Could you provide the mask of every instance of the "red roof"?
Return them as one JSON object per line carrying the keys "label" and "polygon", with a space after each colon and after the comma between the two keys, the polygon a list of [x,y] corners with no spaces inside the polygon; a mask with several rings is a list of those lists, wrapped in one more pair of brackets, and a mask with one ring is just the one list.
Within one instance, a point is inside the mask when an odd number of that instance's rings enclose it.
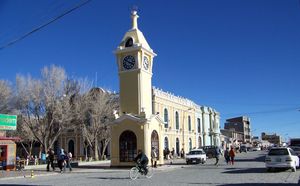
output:
{"label": "red roof", "polygon": [[2,136],[1,135],[0,140],[10,140],[15,141],[19,141],[22,139],[19,137],[6,137]]}

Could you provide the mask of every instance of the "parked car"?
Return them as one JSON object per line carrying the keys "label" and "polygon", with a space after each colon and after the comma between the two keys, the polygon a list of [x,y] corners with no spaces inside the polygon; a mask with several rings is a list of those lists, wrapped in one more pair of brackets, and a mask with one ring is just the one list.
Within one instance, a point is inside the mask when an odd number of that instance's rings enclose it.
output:
{"label": "parked car", "polygon": [[205,146],[203,147],[202,147],[206,154],[207,158],[215,158],[216,150],[217,146]]}
{"label": "parked car", "polygon": [[244,152],[248,153],[246,152],[248,151],[246,146],[240,146],[240,150],[239,148],[240,153]]}
{"label": "parked car", "polygon": [[191,150],[187,155],[186,153],[186,162],[187,164],[194,163],[198,164],[200,163],[204,164],[206,161],[206,154],[203,149],[195,149]]}
{"label": "parked car", "polygon": [[291,148],[287,147],[272,147],[266,156],[265,161],[265,165],[267,169],[267,171],[269,171],[273,168],[288,168],[292,169],[293,172],[296,172],[296,168],[299,167],[299,159],[297,155]]}
{"label": "parked car", "polygon": [[294,151],[298,156],[300,159],[300,147],[298,146],[289,146],[290,148],[294,150]]}
{"label": "parked car", "polygon": [[260,151],[261,149],[261,147],[254,147],[253,146],[252,151]]}

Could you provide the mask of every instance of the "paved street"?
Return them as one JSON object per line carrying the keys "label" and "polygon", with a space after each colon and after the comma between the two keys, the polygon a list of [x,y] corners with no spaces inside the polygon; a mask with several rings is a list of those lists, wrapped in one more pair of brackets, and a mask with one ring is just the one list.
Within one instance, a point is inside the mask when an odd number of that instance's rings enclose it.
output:
{"label": "paved street", "polygon": [[235,165],[225,165],[224,159],[220,159],[220,166],[213,166],[214,159],[208,160],[206,164],[202,165],[185,165],[183,161],[176,161],[176,164],[163,166],[155,170],[155,174],[150,180],[145,177],[141,177],[134,181],[129,179],[129,169],[113,169],[94,166],[87,166],[75,169],[72,173],[68,172],[64,174],[50,172],[37,176],[34,178],[24,178],[20,176],[17,178],[4,178],[0,179],[0,184],[19,185],[111,185],[164,185],[244,185],[280,185],[284,184],[289,185],[299,185],[300,168],[295,174],[289,170],[278,171],[267,173],[264,167],[264,152],[259,151],[240,154],[237,155],[237,160]]}

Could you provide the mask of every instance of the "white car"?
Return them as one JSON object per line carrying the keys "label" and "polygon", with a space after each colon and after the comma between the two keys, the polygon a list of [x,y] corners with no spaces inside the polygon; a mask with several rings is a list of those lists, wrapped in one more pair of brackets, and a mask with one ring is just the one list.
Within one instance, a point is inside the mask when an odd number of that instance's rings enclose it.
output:
{"label": "white car", "polygon": [[198,163],[196,164],[200,163],[204,164],[206,161],[206,154],[204,150],[202,149],[195,149],[191,150],[187,155],[186,153],[186,162],[187,164],[194,163]]}
{"label": "white car", "polygon": [[299,159],[297,155],[291,148],[287,147],[275,147],[271,148],[266,156],[265,160],[265,164],[267,169],[267,171],[269,171],[273,168],[291,168],[293,172],[296,172],[296,168],[299,167]]}
{"label": "white car", "polygon": [[254,147],[253,146],[252,151],[260,151],[262,149],[259,147]]}
{"label": "white car", "polygon": [[298,156],[299,158],[300,156],[300,147],[298,146],[290,146],[288,147],[294,150],[294,151]]}

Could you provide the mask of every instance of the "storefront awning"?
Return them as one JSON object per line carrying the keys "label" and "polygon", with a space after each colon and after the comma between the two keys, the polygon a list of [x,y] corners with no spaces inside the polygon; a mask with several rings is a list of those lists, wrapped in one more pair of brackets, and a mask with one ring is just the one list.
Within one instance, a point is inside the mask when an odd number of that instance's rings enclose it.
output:
{"label": "storefront awning", "polygon": [[8,145],[15,144],[14,141],[10,140],[0,140],[0,145]]}
{"label": "storefront awning", "polygon": [[0,139],[0,141],[5,140],[11,140],[16,142],[21,140],[21,138],[17,137],[5,137],[1,136]]}

